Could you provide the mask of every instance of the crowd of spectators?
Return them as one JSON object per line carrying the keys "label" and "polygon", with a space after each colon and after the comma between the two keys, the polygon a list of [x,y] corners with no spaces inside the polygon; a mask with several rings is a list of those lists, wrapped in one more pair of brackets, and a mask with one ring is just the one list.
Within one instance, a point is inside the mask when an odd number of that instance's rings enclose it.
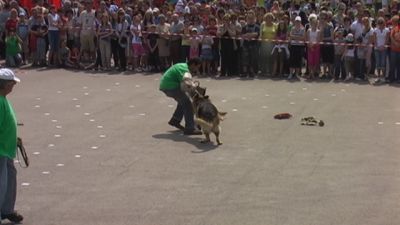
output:
{"label": "crowd of spectators", "polygon": [[202,61],[202,68],[197,72],[199,76],[254,76],[277,77],[288,79],[297,79],[301,77],[308,79],[362,80],[373,79],[375,83],[388,82],[400,82],[400,46],[399,3],[395,0],[217,0],[178,0],[166,2],[162,0],[123,0],[117,3],[112,0],[65,0],[59,8],[42,0],[35,0],[34,7],[28,10],[16,0],[0,0],[0,57],[5,57],[7,66],[16,67],[30,63],[32,67],[62,67],[78,69],[111,70],[139,72],[161,72],[173,64],[199,57]]}

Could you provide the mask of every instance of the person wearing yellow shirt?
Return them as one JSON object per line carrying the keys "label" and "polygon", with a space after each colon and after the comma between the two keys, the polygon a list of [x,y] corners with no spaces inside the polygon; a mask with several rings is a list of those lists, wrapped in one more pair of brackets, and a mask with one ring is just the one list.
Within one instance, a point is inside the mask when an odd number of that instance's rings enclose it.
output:
{"label": "person wearing yellow shirt", "polygon": [[264,20],[262,24],[261,23],[260,34],[260,38],[262,39],[260,51],[260,63],[259,63],[262,76],[263,75],[270,76],[272,72],[272,50],[274,46],[274,42],[271,40],[275,39],[276,35],[276,31],[277,29],[276,24],[273,23],[274,19],[273,14],[271,13],[266,13],[264,16]]}

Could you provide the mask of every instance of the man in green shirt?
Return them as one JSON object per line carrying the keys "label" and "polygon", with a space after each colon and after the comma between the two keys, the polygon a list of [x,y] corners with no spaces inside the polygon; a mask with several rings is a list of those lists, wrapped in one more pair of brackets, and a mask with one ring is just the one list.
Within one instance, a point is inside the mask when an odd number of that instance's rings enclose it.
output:
{"label": "man in green shirt", "polygon": [[[200,135],[203,133],[201,131],[195,128],[193,108],[190,99],[187,95],[184,90],[194,86],[192,79],[191,73],[198,71],[201,64],[201,60],[197,58],[193,58],[186,63],[179,63],[175,64],[168,69],[163,75],[161,79],[159,89],[163,92],[169,97],[173,98],[178,104],[168,124],[177,128],[183,130],[185,135]],[[184,116],[185,120],[185,128],[180,123]]]}
{"label": "man in green shirt", "polygon": [[23,216],[17,213],[14,209],[16,198],[16,176],[17,172],[13,162],[16,155],[17,147],[17,124],[15,115],[12,107],[6,96],[11,93],[15,84],[20,81],[10,69],[0,69],[0,211],[1,219],[7,219],[14,223],[18,223],[23,220]]}

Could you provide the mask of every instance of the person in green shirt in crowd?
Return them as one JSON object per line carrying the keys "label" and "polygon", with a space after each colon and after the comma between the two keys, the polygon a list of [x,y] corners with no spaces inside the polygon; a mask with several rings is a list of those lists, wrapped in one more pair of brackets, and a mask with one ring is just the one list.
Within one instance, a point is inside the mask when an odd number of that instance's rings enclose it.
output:
{"label": "person in green shirt in crowd", "polygon": [[[166,96],[173,98],[178,104],[168,124],[177,128],[184,131],[184,135],[200,135],[203,133],[198,129],[196,127],[194,121],[194,116],[192,104],[190,99],[184,90],[187,90],[195,86],[192,80],[191,73],[197,71],[201,65],[201,60],[198,58],[194,58],[185,63],[179,63],[175,64],[168,69],[163,75],[161,79],[159,89],[166,94]],[[185,120],[185,128],[180,123],[184,116]]]}
{"label": "person in green shirt in crowd", "polygon": [[16,178],[17,172],[13,162],[16,155],[17,147],[17,124],[15,115],[12,107],[6,96],[11,93],[15,84],[20,81],[10,69],[3,68],[5,69],[0,69],[0,211],[1,219],[7,219],[14,223],[19,223],[23,220],[23,216],[16,212],[14,209],[16,198]]}
{"label": "person in green shirt in crowd", "polygon": [[22,40],[16,34],[15,30],[10,30],[8,35],[5,39],[6,49],[6,66],[11,67],[18,67],[22,62],[21,51],[20,44],[22,44]]}

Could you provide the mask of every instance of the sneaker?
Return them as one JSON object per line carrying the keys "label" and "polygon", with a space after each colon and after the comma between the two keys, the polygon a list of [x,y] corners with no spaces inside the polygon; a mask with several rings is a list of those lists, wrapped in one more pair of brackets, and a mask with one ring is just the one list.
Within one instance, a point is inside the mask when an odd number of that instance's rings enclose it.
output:
{"label": "sneaker", "polygon": [[190,130],[184,130],[184,135],[202,135],[202,131],[197,129],[194,129]]}
{"label": "sneaker", "polygon": [[15,223],[19,223],[23,220],[23,216],[20,214],[16,212],[12,212],[14,213],[3,215],[1,215],[1,219],[7,219],[11,222]]}
{"label": "sneaker", "polygon": [[171,120],[167,123],[170,125],[180,130],[184,130],[184,128],[179,122],[172,120]]}
{"label": "sneaker", "polygon": [[289,80],[291,80],[293,78],[293,74],[289,74],[288,79]]}

